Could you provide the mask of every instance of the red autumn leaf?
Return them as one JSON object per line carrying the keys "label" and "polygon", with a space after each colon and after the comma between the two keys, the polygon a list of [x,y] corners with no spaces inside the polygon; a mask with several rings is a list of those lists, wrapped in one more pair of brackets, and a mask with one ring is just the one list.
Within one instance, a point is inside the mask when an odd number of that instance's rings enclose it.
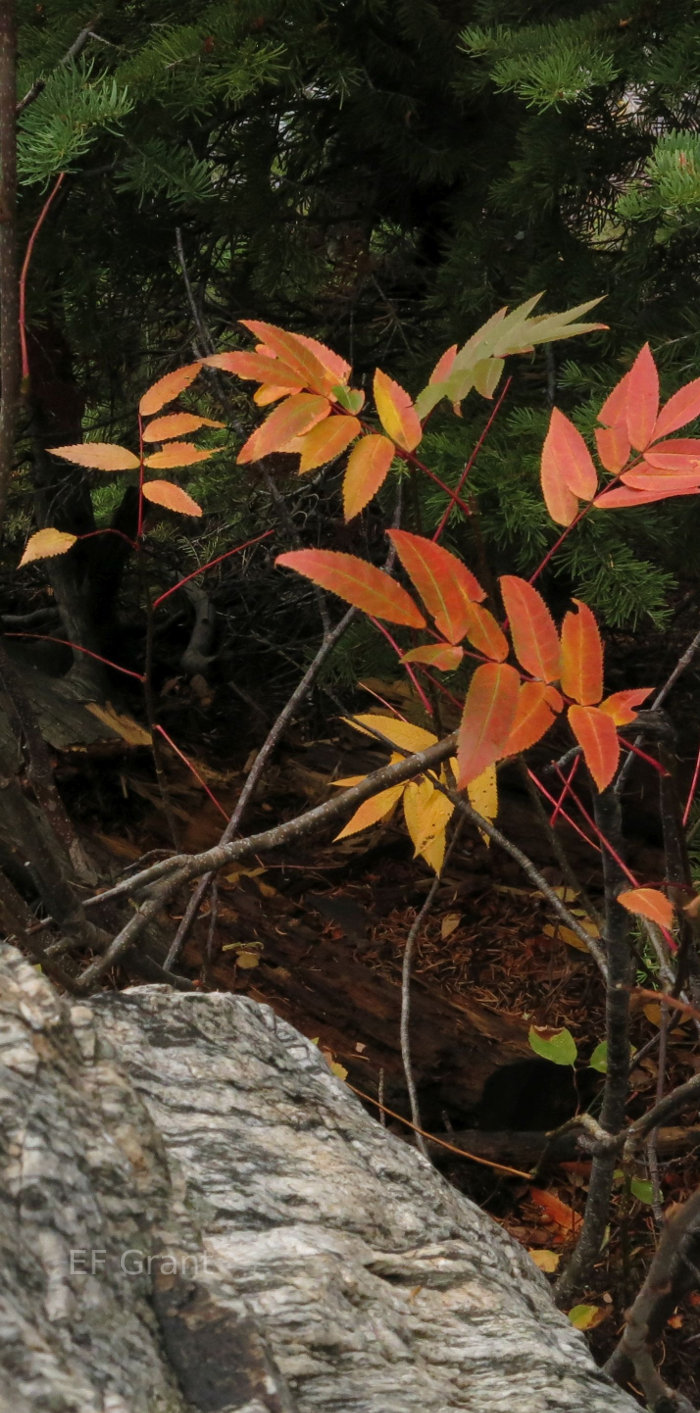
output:
{"label": "red autumn leaf", "polygon": [[586,763],[599,791],[604,790],[610,783],[616,771],[619,759],[619,744],[616,728],[611,716],[595,706],[574,706],[569,707],[568,720],[574,735],[582,749]]}
{"label": "red autumn leaf", "polygon": [[648,342],[641,350],[627,376],[625,387],[625,418],[627,431],[632,447],[641,451],[647,446],[653,435],[659,407],[659,383],[658,372]]}
{"label": "red autumn leaf", "polygon": [[657,419],[655,429],[655,440],[665,436],[686,425],[700,415],[700,378],[692,381],[677,391],[668,401],[662,409]]}
{"label": "red autumn leaf", "polygon": [[671,440],[657,441],[645,451],[644,459],[647,464],[654,466],[660,465],[668,469],[682,469],[680,465],[669,463],[665,460],[670,456],[684,458],[700,463],[700,438],[676,438]]}
{"label": "red autumn leaf", "polygon": [[541,465],[541,481],[543,495],[550,515],[557,524],[569,525],[578,513],[578,499],[589,500],[595,495],[597,487],[597,476],[594,464],[583,437],[573,423],[558,410],[553,408],[550,423],[543,447]]}
{"label": "red autumn leaf", "polygon": [[343,482],[343,496],[345,520],[349,521],[364,508],[377,492],[386,478],[395,455],[395,445],[387,438],[378,434],[369,434],[361,439],[350,453]]}
{"label": "red autumn leaf", "polygon": [[696,494],[700,488],[694,484],[690,486],[668,486],[668,488],[648,489],[644,491],[624,486],[619,486],[603,492],[595,499],[594,506],[601,509],[610,509],[637,506],[652,503],[682,495]]}
{"label": "red autumn leaf", "polygon": [[434,384],[446,381],[450,374],[454,363],[458,348],[458,344],[454,344],[446,350],[436,364],[429,378],[429,384]]}
{"label": "red autumn leaf", "polygon": [[51,448],[51,453],[80,466],[107,472],[133,470],[139,467],[139,458],[127,449],[115,444],[105,443],[84,443],[68,446]]}
{"label": "red autumn leaf", "polygon": [[560,646],[558,634],[549,610],[538,591],[525,580],[516,576],[506,575],[500,577],[501,592],[509,624],[509,630],[516,656],[524,670],[533,676],[548,682],[558,680],[559,672]]}
{"label": "red autumn leaf", "polygon": [[617,895],[617,902],[633,914],[643,916],[666,928],[670,928],[673,923],[673,906],[667,897],[657,889],[649,888],[639,888],[625,891]]}
{"label": "red autumn leaf", "polygon": [[331,394],[336,384],[343,380],[328,369],[307,342],[295,333],[287,333],[286,329],[279,329],[275,324],[262,324],[259,319],[240,319],[245,328],[250,330],[264,344],[264,353],[274,353],[286,367],[296,373],[301,386],[306,387],[315,393]]}
{"label": "red autumn leaf", "polygon": [[411,650],[402,656],[401,662],[416,662],[431,666],[442,671],[454,671],[460,664],[464,655],[463,648],[446,643],[418,647]]}
{"label": "red autumn leaf", "polygon": [[290,397],[270,414],[266,420],[248,439],[238,454],[237,460],[240,465],[258,460],[271,453],[286,451],[290,441],[303,435],[330,414],[330,404],[327,398],[307,393],[300,393]]}
{"label": "red autumn leaf", "polygon": [[666,498],[666,492],[677,493],[694,489],[700,485],[700,466],[688,471],[668,470],[648,468],[643,464],[634,470],[624,474],[621,479],[624,485],[636,490],[647,492],[662,492],[662,498]]}
{"label": "red autumn leaf", "polygon": [[593,705],[601,700],[603,689],[603,648],[595,617],[588,606],[574,598],[578,611],[566,613],[561,632],[561,687],[565,695],[581,705]]}
{"label": "red autumn leaf", "polygon": [[256,352],[230,351],[208,357],[203,360],[204,365],[232,373],[244,380],[252,380],[266,385],[273,384],[288,391],[295,389],[299,384],[299,371],[290,369],[280,358],[264,356]]}
{"label": "red autumn leaf", "polygon": [[555,715],[563,708],[563,699],[555,688],[541,682],[526,682],[521,684],[513,726],[504,748],[504,756],[514,755],[526,750],[542,738],[554,721]]}
{"label": "red autumn leaf", "polygon": [[486,663],[476,669],[468,689],[458,736],[457,756],[459,769],[459,789],[464,788],[502,757],[515,719],[520,683],[516,669],[505,663]]}
{"label": "red autumn leaf", "polygon": [[635,709],[645,701],[653,689],[647,689],[632,689],[622,690],[609,696],[600,703],[600,710],[610,715],[616,726],[623,726],[635,721],[637,713]]}
{"label": "red autumn leaf", "polygon": [[315,426],[300,439],[300,454],[299,474],[303,474],[329,462],[346,450],[347,446],[361,433],[362,428],[359,420],[351,416],[337,415],[328,418]]}
{"label": "red autumn leaf", "polygon": [[439,632],[452,644],[459,643],[474,620],[471,610],[474,601],[482,601],[485,594],[475,577],[459,559],[437,543],[422,536],[399,530],[389,530],[388,536],[394,545],[403,566],[433,619]]}
{"label": "red autumn leaf", "polygon": [[377,368],[374,378],[373,392],[376,409],[383,428],[386,433],[396,445],[409,452],[415,449],[422,437],[422,428],[409,395],[401,386]]}
{"label": "red autumn leaf", "polygon": [[503,662],[508,655],[510,644],[491,612],[479,604],[465,601],[465,612],[469,615],[465,635],[470,643],[485,656],[497,662]]}
{"label": "red autumn leaf", "polygon": [[166,415],[160,418],[156,418],[143,429],[143,441],[148,442],[161,442],[174,438],[189,434],[203,427],[223,428],[225,424],[221,422],[187,413],[180,412]]}
{"label": "red autumn leaf", "polygon": [[142,489],[143,496],[151,502],[172,511],[187,515],[200,517],[203,513],[201,507],[183,490],[176,484],[163,480],[152,480],[144,483]]}
{"label": "red autumn leaf", "polygon": [[606,427],[618,429],[620,438],[625,436],[636,450],[644,450],[654,434],[659,435],[655,425],[658,413],[659,397],[659,387],[658,372],[648,344],[645,344],[631,368],[617,384],[600,410],[598,418]]}
{"label": "red autumn leaf", "polygon": [[150,387],[142,397],[139,404],[139,414],[143,417],[150,416],[158,411],[169,402],[173,400],[192,383],[200,371],[202,365],[201,360],[179,368],[166,375]]}
{"label": "red autumn leaf", "polygon": [[602,464],[606,469],[614,474],[618,474],[626,464],[629,458],[631,447],[625,424],[618,423],[612,427],[600,427],[595,430],[595,438],[599,457]]}
{"label": "red autumn leaf", "polygon": [[385,572],[352,555],[337,552],[314,549],[288,552],[278,557],[275,563],[292,569],[310,579],[322,588],[329,590],[369,615],[391,622],[413,627],[425,627],[425,620],[417,606],[403,588]]}
{"label": "red autumn leaf", "polygon": [[164,469],[187,466],[202,462],[219,452],[222,448],[203,449],[190,442],[173,442],[159,451],[155,452],[144,458],[144,464],[150,468],[159,469]]}

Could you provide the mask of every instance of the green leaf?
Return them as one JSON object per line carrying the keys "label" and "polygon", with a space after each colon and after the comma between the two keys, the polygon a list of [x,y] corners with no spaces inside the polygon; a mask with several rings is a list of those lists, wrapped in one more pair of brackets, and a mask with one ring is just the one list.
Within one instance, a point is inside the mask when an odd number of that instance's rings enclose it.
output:
{"label": "green leaf", "polygon": [[589,1063],[589,1067],[603,1074],[607,1073],[607,1042],[602,1040],[595,1048],[591,1056]]}
{"label": "green leaf", "polygon": [[631,1194],[639,1201],[647,1205],[653,1205],[654,1199],[654,1186],[651,1180],[632,1178],[629,1185]]}
{"label": "green leaf", "polygon": [[604,1316],[600,1308],[596,1306],[587,1304],[580,1304],[571,1308],[568,1313],[568,1318],[570,1322],[576,1329],[583,1330],[592,1328],[599,1323]]}
{"label": "green leaf", "polygon": [[537,1027],[533,1025],[530,1029],[528,1035],[529,1044],[535,1053],[555,1064],[566,1066],[573,1066],[576,1061],[578,1052],[576,1043],[570,1031],[566,1028]]}

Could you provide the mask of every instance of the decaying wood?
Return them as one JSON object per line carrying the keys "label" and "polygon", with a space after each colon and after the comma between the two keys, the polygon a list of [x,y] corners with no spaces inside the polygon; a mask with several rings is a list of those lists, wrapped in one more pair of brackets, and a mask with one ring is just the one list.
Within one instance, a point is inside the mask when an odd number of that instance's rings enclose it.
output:
{"label": "decaying wood", "polygon": [[473,1205],[450,1189],[423,1159],[381,1128],[328,1070],[319,1051],[267,1008],[227,994],[181,995],[164,985],[98,995],[76,1005],[59,1000],[46,978],[6,944],[0,947],[0,1165],[0,1413],[186,1413],[186,1409],[225,1413],[410,1413],[505,1413],[631,1413],[639,1406],[595,1368],[581,1334],[553,1306],[545,1280],[521,1249]]}

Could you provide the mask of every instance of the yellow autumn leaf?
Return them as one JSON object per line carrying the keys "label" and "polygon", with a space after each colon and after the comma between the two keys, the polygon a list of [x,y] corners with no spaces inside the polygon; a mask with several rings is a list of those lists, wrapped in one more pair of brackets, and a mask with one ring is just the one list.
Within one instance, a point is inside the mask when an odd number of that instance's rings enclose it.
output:
{"label": "yellow autumn leaf", "polygon": [[545,1249],[534,1249],[528,1248],[528,1253],[536,1266],[545,1273],[552,1273],[557,1270],[561,1260],[561,1255],[551,1250]]}
{"label": "yellow autumn leaf", "polygon": [[454,811],[454,805],[446,796],[436,789],[429,778],[425,777],[419,782],[412,781],[404,788],[403,807],[406,824],[413,843],[416,856],[421,856],[439,874],[444,860],[446,827]]}
{"label": "yellow autumn leaf", "polygon": [[458,913],[451,913],[444,916],[441,923],[441,939],[446,940],[454,933],[461,923],[462,915]]}
{"label": "yellow autumn leaf", "polygon": [[61,555],[67,552],[77,540],[77,536],[67,532],[63,532],[52,527],[47,527],[33,534],[28,541],[18,567],[40,559]]}
{"label": "yellow autumn leaf", "polygon": [[381,733],[394,745],[412,753],[423,751],[437,742],[437,738],[433,733],[406,721],[376,713],[365,713],[343,720],[366,734],[370,734],[374,731]]}
{"label": "yellow autumn leaf", "polygon": [[[496,767],[493,763],[467,785],[467,792],[472,808],[484,818],[492,822],[496,819],[498,812],[498,793]],[[480,830],[481,837],[489,848],[491,839],[485,832]]]}
{"label": "yellow autumn leaf", "polygon": [[136,746],[152,746],[152,735],[128,714],[118,712],[108,703],[104,706],[95,702],[89,702],[85,704],[87,710],[105,725],[109,727],[127,743]]}

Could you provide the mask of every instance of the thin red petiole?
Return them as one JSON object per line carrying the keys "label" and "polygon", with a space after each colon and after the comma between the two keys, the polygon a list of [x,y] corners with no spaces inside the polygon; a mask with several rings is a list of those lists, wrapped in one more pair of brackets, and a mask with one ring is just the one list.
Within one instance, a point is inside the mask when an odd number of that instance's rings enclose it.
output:
{"label": "thin red petiole", "polygon": [[275,533],[274,529],[271,529],[222,554],[183,578],[153,601],[153,609],[157,608],[162,602],[184,585],[229,557],[240,552]]}
{"label": "thin red petiole", "polygon": [[[598,853],[602,853],[600,847],[594,840],[590,839],[562,807],[559,811],[561,818],[592,848]],[[552,805],[559,805],[562,801],[557,801],[537,777],[532,770],[528,769],[528,774],[533,783],[536,787]]]}
{"label": "thin red petiole", "polygon": [[230,813],[222,806],[192,762],[177,746],[172,739],[161,725],[156,724],[154,730],[160,734],[175,753],[184,763],[209,797],[220,814],[228,821]]}
{"label": "thin red petiole", "polygon": [[450,503],[443,514],[437,528],[433,535],[433,541],[438,541],[445,527],[456,501],[482,447],[508,392],[512,379],[508,377],[499,397],[479,438],[465,466],[454,492],[450,492]]}
{"label": "thin red petiole", "polygon": [[23,380],[29,379],[30,374],[26,333],[26,297],[27,275],[35,243],[38,235],[51,206],[66,176],[66,172],[61,172],[58,176],[50,193],[39,215],[29,238],[21,269],[19,285],[19,337],[21,353],[21,372]]}
{"label": "thin red petiole", "polygon": [[62,645],[84,654],[106,665],[123,674],[134,678],[142,684],[146,678],[141,674],[126,668],[72,641],[59,639],[49,635],[30,633],[10,632],[3,635],[8,637],[37,639]]}
{"label": "thin red petiole", "polygon": [[572,764],[570,772],[566,779],[565,785],[563,789],[550,819],[550,827],[554,827],[557,818],[575,775],[582,757],[576,756]]}
{"label": "thin red petiole", "polygon": [[[426,695],[419,683],[415,673],[409,663],[403,662],[402,664],[412,682],[422,704],[427,713],[432,717],[433,711]],[[402,658],[402,650],[396,642],[394,638],[380,621],[371,615],[367,615],[374,625],[385,637],[397,653],[398,658]]]}

